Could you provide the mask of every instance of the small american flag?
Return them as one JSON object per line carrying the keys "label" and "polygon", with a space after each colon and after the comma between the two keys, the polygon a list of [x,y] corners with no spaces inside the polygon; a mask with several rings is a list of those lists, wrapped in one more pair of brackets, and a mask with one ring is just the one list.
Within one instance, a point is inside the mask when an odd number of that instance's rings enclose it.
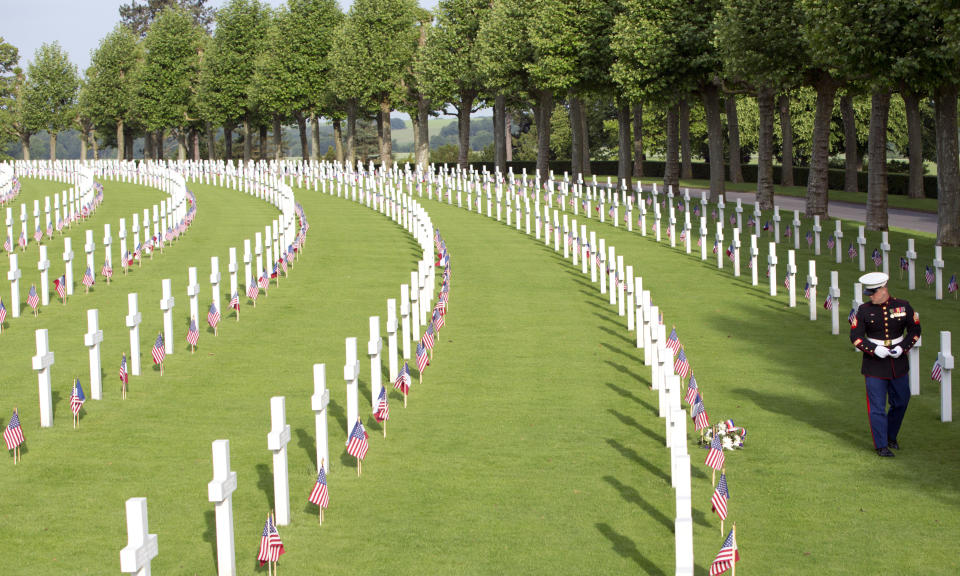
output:
{"label": "small american flag", "polygon": [[901,271],[902,270],[908,270],[909,268],[909,264],[907,259],[903,257],[900,257],[900,261],[899,262]]}
{"label": "small american flag", "polygon": [[882,257],[881,253],[879,249],[875,249],[872,253],[872,259],[875,265],[875,268],[880,268],[882,261]]}
{"label": "small american flag", "polygon": [[823,307],[827,310],[832,310],[833,308],[833,300],[832,296],[828,294],[823,304]]}
{"label": "small american flag", "polygon": [[710,567],[709,576],[716,576],[725,572],[736,562],[740,560],[739,552],[736,543],[733,530],[731,529],[721,548]]}
{"label": "small american flag", "polygon": [[729,219],[730,221],[731,226],[734,226],[736,223],[736,219],[735,215],[730,215]]}
{"label": "small american flag", "polygon": [[805,283],[804,292],[804,298],[808,300],[810,299],[811,295],[811,286],[809,282],[809,281]]}
{"label": "small american flag", "polygon": [[665,343],[666,347],[672,351],[672,355],[678,353],[681,348],[681,344],[678,337],[675,327],[672,330]]}
{"label": "small american flag", "polygon": [[119,371],[119,375],[120,379],[124,384],[128,383],[127,360],[124,352],[122,355]]}
{"label": "small american flag", "polygon": [[102,266],[101,275],[108,279],[113,276],[113,271],[110,262],[106,261]]}
{"label": "small american flag", "polygon": [[678,240],[682,243],[686,241],[686,230],[684,229],[685,230],[681,230]]}
{"label": "small american flag", "polygon": [[79,379],[75,379],[70,397],[70,405],[72,413],[77,416],[85,401],[85,395],[81,385]]}
{"label": "small american flag", "polygon": [[832,234],[828,237],[827,242],[827,246],[829,250],[833,249],[836,243],[836,240],[834,234]]}
{"label": "small american flag", "polygon": [[953,274],[950,279],[947,286],[948,293],[952,293],[957,292],[958,288],[958,284],[956,274]]}
{"label": "small american flag", "polygon": [[435,309],[433,315],[432,321],[436,332],[439,334],[439,329],[443,327],[445,323],[444,316],[439,310]]}
{"label": "small american flag", "polygon": [[211,327],[216,328],[220,320],[220,314],[217,308],[215,303],[211,303],[208,313],[207,319],[208,323]]}
{"label": "small american flag", "polygon": [[378,422],[382,422],[389,419],[389,402],[385,387],[381,387],[380,393],[378,397],[378,403],[376,411],[374,413],[375,420]]}
{"label": "small american flag", "polygon": [[784,281],[783,283],[785,288],[789,289],[790,283],[790,274],[788,271],[785,276]]}
{"label": "small american flag", "polygon": [[188,343],[192,346],[196,347],[199,337],[199,333],[195,319],[191,318],[186,339]]}
{"label": "small american flag", "polygon": [[716,470],[720,470],[724,467],[725,459],[722,442],[721,441],[719,435],[714,435],[708,454],[705,461],[706,465]]}
{"label": "small american flag", "polygon": [[925,266],[925,280],[928,285],[932,284],[935,278],[935,274],[930,266]]}
{"label": "small american flag", "polygon": [[784,235],[785,238],[790,238],[792,233],[792,228],[789,226],[788,226],[785,228]]}
{"label": "small american flag", "polygon": [[681,347],[680,351],[675,361],[674,368],[675,373],[680,376],[681,380],[685,379],[689,375],[691,370],[690,365],[685,354],[685,349]]}
{"label": "small american flag", "polygon": [[36,242],[40,242],[43,236],[43,233],[40,227],[38,226],[34,234],[34,238]]}
{"label": "small american flag", "polygon": [[84,275],[82,279],[82,284],[88,288],[93,286],[95,282],[95,279],[92,271],[90,267],[87,267],[85,271]]}
{"label": "small american flag", "polygon": [[257,283],[251,278],[251,280],[248,286],[247,293],[248,298],[256,302],[259,292],[259,287]]}
{"label": "small american flag", "polygon": [[27,239],[24,233],[22,232],[18,240],[19,246],[24,249],[27,245]]}
{"label": "small american flag", "polygon": [[858,252],[857,249],[852,242],[849,245],[847,253],[848,253],[848,255],[851,259],[857,256]]}
{"label": "small american flag", "polygon": [[13,247],[12,246],[12,241],[10,237],[9,236],[5,238],[3,246],[5,252],[12,252]]}
{"label": "small american flag", "polygon": [[237,292],[234,292],[229,303],[228,307],[235,310],[239,310],[239,297]]}
{"label": "small american flag", "polygon": [[1,325],[4,321],[6,316],[6,309],[2,301],[2,298],[0,298],[0,323]]}
{"label": "small american flag", "polygon": [[7,450],[11,450],[21,445],[24,441],[24,439],[17,411],[15,409],[6,427],[4,430],[3,435]]}
{"label": "small american flag", "polygon": [[768,219],[763,225],[762,230],[765,231],[769,231],[771,227],[770,225],[770,221]]}
{"label": "small american flag", "polygon": [[717,254],[719,250],[719,247],[718,240],[715,239],[715,241],[712,248],[713,254]]}
{"label": "small american flag", "polygon": [[692,410],[692,418],[695,424],[695,430],[698,431],[709,426],[708,416],[702,401],[698,394]]}
{"label": "small american flag", "polygon": [[266,290],[269,285],[269,279],[268,274],[265,269],[258,280],[258,285],[260,289]]}
{"label": "small american flag", "polygon": [[409,391],[411,379],[407,362],[404,362],[404,364],[399,372],[394,384],[395,389],[399,389],[402,393],[407,394]]}
{"label": "small american flag", "polygon": [[696,402],[699,395],[698,385],[696,381],[695,376],[691,373],[687,389],[685,396],[685,400],[688,405],[692,405]]}
{"label": "small american flag", "polygon": [[39,304],[39,297],[35,287],[35,285],[31,285],[28,293],[27,302],[32,309],[36,310]]}
{"label": "small american flag", "polygon": [[727,256],[730,261],[734,261],[735,259],[735,253],[734,244],[731,242],[726,251]]}
{"label": "small american flag", "polygon": [[730,497],[725,474],[722,473],[719,481],[711,499],[712,509],[722,519],[726,519],[727,515],[727,502]]}
{"label": "small american flag", "polygon": [[259,551],[257,558],[261,566],[268,562],[277,562],[280,555],[285,553],[284,547],[273,521],[272,517],[268,516],[262,534]]}
{"label": "small american flag", "polygon": [[418,369],[418,371],[422,374],[425,369],[429,364],[427,353],[422,341],[418,343],[416,351],[416,362]]}
{"label": "small american flag", "polygon": [[312,503],[323,509],[327,509],[329,502],[329,498],[325,470],[321,465],[315,485],[308,499]]}
{"label": "small american flag", "polygon": [[934,363],[931,374],[931,378],[933,381],[940,382],[942,381],[942,368],[938,358]]}
{"label": "small american flag", "polygon": [[346,445],[346,452],[362,461],[364,459],[369,447],[367,440],[368,436],[359,418],[353,428]]}
{"label": "small american flag", "polygon": [[853,307],[850,312],[848,316],[848,323],[851,324],[853,323],[856,317],[857,312],[857,308]]}
{"label": "small american flag", "polygon": [[812,246],[814,240],[814,236],[811,230],[806,233],[806,239],[808,246],[808,248]]}
{"label": "small american flag", "polygon": [[155,364],[161,364],[165,358],[165,354],[164,341],[162,333],[158,333],[155,343],[151,351],[152,357]]}
{"label": "small american flag", "polygon": [[423,335],[422,340],[428,351],[434,349],[434,328],[431,322]]}

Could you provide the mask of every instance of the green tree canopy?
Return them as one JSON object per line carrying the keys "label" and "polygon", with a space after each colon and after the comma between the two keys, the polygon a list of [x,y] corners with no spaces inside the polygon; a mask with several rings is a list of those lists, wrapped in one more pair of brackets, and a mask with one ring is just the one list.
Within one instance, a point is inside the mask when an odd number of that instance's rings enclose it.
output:
{"label": "green tree canopy", "polygon": [[70,62],[66,53],[57,42],[48,44],[44,44],[37,50],[33,61],[29,64],[27,74],[28,80],[23,93],[24,119],[31,131],[46,130],[50,135],[50,159],[56,159],[56,134],[70,127],[75,117],[79,79],[76,66]]}

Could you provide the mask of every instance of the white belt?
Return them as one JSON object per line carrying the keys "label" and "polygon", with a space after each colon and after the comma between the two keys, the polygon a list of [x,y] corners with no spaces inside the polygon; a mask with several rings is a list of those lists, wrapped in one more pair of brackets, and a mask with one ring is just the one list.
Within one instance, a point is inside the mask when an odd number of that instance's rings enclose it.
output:
{"label": "white belt", "polygon": [[871,338],[867,337],[866,339],[876,345],[882,345],[887,347],[897,345],[904,340],[904,335],[899,337],[891,340],[883,340]]}

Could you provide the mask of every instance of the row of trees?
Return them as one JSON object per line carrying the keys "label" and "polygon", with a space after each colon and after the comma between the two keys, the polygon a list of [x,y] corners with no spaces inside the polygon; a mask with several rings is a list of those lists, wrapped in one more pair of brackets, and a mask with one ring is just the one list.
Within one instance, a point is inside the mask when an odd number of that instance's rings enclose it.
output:
{"label": "row of trees", "polygon": [[[509,156],[510,118],[532,109],[537,165],[546,178],[557,108],[566,113],[572,174],[590,173],[590,112],[594,102],[610,102],[617,128],[620,179],[642,172],[644,117],[664,118],[665,184],[678,187],[691,111],[702,110],[705,121],[712,198],[723,192],[726,167],[735,181],[740,171],[737,100],[749,95],[757,104],[758,201],[767,209],[773,204],[774,127],[779,114],[783,183],[792,183],[793,124],[790,119],[791,95],[805,90],[815,95],[809,162],[807,214],[827,215],[830,126],[838,97],[842,114],[848,175],[859,167],[853,102],[868,95],[870,102],[868,150],[868,228],[887,227],[887,182],[888,118],[892,94],[899,93],[905,106],[912,195],[922,195],[922,104],[933,103],[939,186],[939,241],[960,245],[960,152],[957,141],[957,101],[960,78],[960,6],[941,0],[443,0],[432,14],[410,0],[356,0],[345,15],[333,0],[292,0],[275,10],[256,0],[232,0],[214,14],[215,31],[203,0],[150,0],[121,8],[123,24],[102,40],[82,81],[56,45],[44,47],[26,73],[12,83],[14,127],[21,140],[40,128],[54,134],[72,119],[83,129],[112,134],[121,157],[130,157],[133,135],[147,133],[147,156],[155,156],[166,133],[176,137],[182,157],[205,135],[212,155],[216,130],[224,129],[227,158],[233,158],[233,131],[242,131],[243,159],[250,159],[253,132],[273,130],[277,155],[282,124],[297,123],[303,151],[307,151],[307,124],[312,120],[315,141],[321,116],[333,121],[338,158],[356,161],[357,121],[375,119],[381,163],[392,164],[390,112],[407,111],[414,125],[416,162],[428,162],[428,119],[439,111],[452,109],[458,117],[460,165],[468,163],[471,113],[483,106],[494,107],[494,156],[501,169]],[[32,101],[44,102],[37,114]]]}

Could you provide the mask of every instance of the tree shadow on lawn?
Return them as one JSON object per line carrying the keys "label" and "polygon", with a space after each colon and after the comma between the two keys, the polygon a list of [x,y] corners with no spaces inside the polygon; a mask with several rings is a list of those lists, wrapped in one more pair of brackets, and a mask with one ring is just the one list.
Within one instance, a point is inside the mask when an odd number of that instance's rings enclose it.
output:
{"label": "tree shadow on lawn", "polygon": [[605,523],[596,523],[595,526],[600,533],[612,543],[614,551],[621,556],[632,560],[646,572],[646,574],[656,576],[666,576],[665,572],[653,563],[640,552],[635,541],[615,531],[612,527]]}

